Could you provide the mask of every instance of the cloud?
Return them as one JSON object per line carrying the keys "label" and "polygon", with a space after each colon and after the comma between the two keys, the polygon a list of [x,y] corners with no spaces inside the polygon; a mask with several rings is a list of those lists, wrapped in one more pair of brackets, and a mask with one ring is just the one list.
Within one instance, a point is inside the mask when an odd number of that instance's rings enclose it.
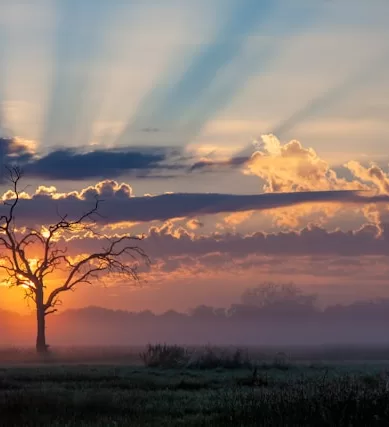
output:
{"label": "cloud", "polygon": [[[306,275],[318,277],[335,277],[349,281],[355,278],[359,281],[372,278],[386,281],[388,269],[386,259],[389,248],[389,224],[382,224],[383,233],[374,225],[366,224],[357,229],[349,231],[336,230],[332,231],[312,225],[297,231],[265,233],[257,232],[251,234],[229,233],[214,233],[207,235],[196,235],[172,224],[168,223],[159,227],[151,226],[145,238],[140,244],[150,257],[152,265],[149,276],[151,281],[158,280],[166,280],[166,274],[174,274],[175,279],[180,280],[198,278],[209,278],[213,275],[230,273],[232,280],[243,280],[239,273],[252,274],[281,275],[288,277]],[[66,242],[66,246],[71,254],[88,253],[105,244],[101,237],[76,238]],[[170,275],[169,280],[174,278]]]}
{"label": "cloud", "polygon": [[150,132],[152,133],[156,133],[161,131],[157,128],[147,127],[142,129],[141,128],[141,132],[150,133]]}
{"label": "cloud", "polygon": [[352,231],[343,231],[339,230],[329,231],[317,226],[311,225],[299,231],[295,231],[271,233],[257,232],[252,234],[244,235],[237,233],[214,233],[208,236],[195,236],[182,230],[177,231],[170,225],[163,227],[152,227],[144,243],[145,249],[155,257],[160,258],[172,256],[204,256],[208,254],[220,254],[229,255],[234,258],[246,257],[250,255],[283,256],[368,256],[387,255],[389,248],[389,225],[382,225],[384,232],[380,234],[379,229],[373,225],[366,224],[359,229]]}
{"label": "cloud", "polygon": [[[262,190],[268,193],[274,192],[311,191],[350,190],[369,190],[381,194],[389,194],[389,177],[378,165],[374,164],[367,168],[356,161],[347,162],[344,167],[350,175],[349,179],[339,177],[336,171],[311,148],[305,148],[299,141],[295,140],[282,144],[273,134],[262,136],[262,143],[257,143],[257,150],[247,163],[245,173],[258,176],[264,183]],[[344,208],[341,204],[326,204],[321,204],[299,206],[289,210],[281,209],[272,213],[274,220],[278,225],[297,226],[302,218],[306,218],[313,215],[316,221],[324,222]],[[362,212],[368,219],[366,207],[363,207]],[[379,211],[379,207],[370,208],[370,217],[373,210]]]}
{"label": "cloud", "polygon": [[[90,178],[114,178],[125,175],[143,177],[151,174],[157,170],[160,172],[164,170],[173,170],[181,167],[163,162],[171,160],[169,150],[159,149],[148,149],[136,148],[134,149],[105,149],[95,150],[85,153],[80,153],[73,149],[65,149],[52,152],[45,156],[25,166],[25,170],[27,174],[43,178],[62,180],[80,180]],[[68,168],[63,166],[68,164]]]}
{"label": "cloud", "polygon": [[164,173],[187,169],[179,149],[174,149],[167,147],[147,147],[101,148],[95,146],[84,149],[69,148],[57,149],[41,156],[35,152],[35,147],[32,142],[18,138],[0,138],[0,153],[3,164],[16,164],[21,167],[27,176],[53,180],[77,180],[115,178],[125,175],[139,178],[157,175],[162,178]]}
{"label": "cloud", "polygon": [[[383,194],[389,194],[389,176],[376,163],[366,167],[356,161],[350,161],[343,165],[343,176],[348,175],[348,178],[340,177],[335,169],[331,168],[328,162],[321,158],[313,148],[303,146],[300,141],[292,140],[284,144],[273,134],[261,136],[261,141],[254,141],[255,152],[249,157],[234,157],[216,160],[205,158],[191,166],[191,171],[200,170],[218,171],[230,167],[240,166],[245,175],[254,175],[260,178],[264,193],[348,190],[369,190]],[[335,203],[325,203],[305,204],[286,209],[281,206],[271,211],[272,220],[276,225],[292,227],[301,226],[301,221],[308,219],[323,223],[340,211],[343,207],[342,203]],[[369,216],[378,208],[369,208]],[[363,207],[363,213],[366,217],[367,210]]]}
{"label": "cloud", "polygon": [[265,183],[263,188],[265,192],[277,192],[281,191],[342,190],[350,189],[357,190],[366,190],[367,186],[358,181],[349,181],[338,177],[335,171],[330,168],[327,162],[320,158],[312,148],[304,148],[299,141],[293,140],[283,145],[280,142],[273,134],[262,136],[262,144],[258,145],[258,149],[252,156],[247,165],[246,173],[259,176]]}
{"label": "cloud", "polygon": [[220,167],[238,167],[243,165],[249,161],[250,157],[246,156],[241,157],[233,157],[229,159],[223,160],[213,160],[206,158],[194,163],[189,169],[190,173],[197,170],[200,170],[213,168],[218,171]]}
{"label": "cloud", "polygon": [[[69,218],[77,217],[81,213],[89,210],[94,204],[96,197],[103,199],[98,220],[102,224],[130,221],[131,222],[165,221],[174,218],[195,217],[201,215],[236,212],[253,211],[263,211],[283,207],[289,207],[307,203],[335,203],[364,205],[389,202],[389,195],[374,195],[351,191],[326,191],[304,192],[274,193],[248,195],[201,193],[171,193],[154,196],[134,197],[130,186],[124,183],[120,184],[113,180],[106,180],[82,190],[68,193],[57,193],[51,188],[49,192],[41,187],[32,195],[21,200],[17,212],[18,219],[23,223],[45,224],[55,222],[58,218],[58,211],[62,214],[68,213]],[[6,206],[1,206],[0,214],[4,213]]]}
{"label": "cloud", "polygon": [[35,145],[34,141],[32,141],[16,137],[14,138],[0,137],[0,161],[2,164],[11,162],[15,160],[22,162],[26,162],[32,160],[34,156],[35,149]]}
{"label": "cloud", "polygon": [[389,176],[377,165],[373,163],[368,168],[363,166],[359,163],[355,161],[351,161],[347,163],[346,162],[345,167],[351,171],[353,175],[362,181],[372,184],[378,189],[380,193],[387,194],[389,193]]}
{"label": "cloud", "polygon": [[251,217],[253,213],[252,211],[246,211],[244,212],[232,213],[224,217],[224,221],[228,226],[233,227],[234,227],[242,223]]}
{"label": "cloud", "polygon": [[[386,213],[387,208],[384,203],[389,192],[389,176],[375,164],[366,167],[353,160],[344,165],[350,175],[347,179],[339,177],[334,169],[311,148],[306,148],[296,139],[283,145],[274,135],[265,135],[256,146],[257,150],[248,160],[241,158],[218,161],[218,166],[235,164],[241,166],[244,173],[257,176],[263,184],[263,194],[242,195],[226,194],[178,193],[155,196],[135,197],[131,194],[125,199],[119,197],[120,185],[112,180],[103,181],[95,186],[76,193],[58,194],[54,191],[47,194],[40,189],[29,201],[23,201],[31,212],[42,211],[38,204],[47,206],[48,212],[56,212],[57,207],[72,214],[88,209],[89,193],[106,199],[106,195],[101,193],[102,189],[110,189],[108,200],[102,206],[104,213],[113,223],[142,222],[224,213],[235,214],[224,223],[234,226],[246,217],[238,214],[250,211],[260,211],[271,216],[272,223],[278,226],[301,227],[310,222],[323,224],[346,207],[378,225],[378,218]],[[52,180],[76,180],[116,178],[122,176],[144,178],[177,176],[187,171],[189,161],[196,157],[193,153],[183,154],[180,150],[169,147],[151,148],[128,147],[124,148],[100,148],[96,146],[79,149],[60,149],[41,155],[36,152],[33,142],[17,138],[1,138],[0,149],[5,161],[20,164],[28,176]],[[193,164],[191,170],[202,169],[209,160],[205,159]],[[55,221],[57,217],[50,214],[46,220],[50,222]],[[212,165],[217,168],[215,161]]]}
{"label": "cloud", "polygon": [[187,220],[186,226],[191,230],[196,230],[200,228],[204,227],[204,225],[200,220],[193,218],[188,221]]}
{"label": "cloud", "polygon": [[310,147],[305,148],[299,140],[292,140],[284,144],[273,134],[261,135],[261,141],[254,141],[253,146],[256,151],[249,156],[242,156],[219,159],[214,160],[208,157],[204,157],[190,167],[190,171],[203,170],[219,171],[220,169],[227,168],[241,167],[245,174],[258,176],[263,182],[263,191],[268,193],[277,192],[337,190],[366,190],[374,188],[383,193],[389,193],[389,177],[376,164],[367,169],[358,162],[352,160],[343,166],[351,173],[351,180],[340,178],[335,170]]}

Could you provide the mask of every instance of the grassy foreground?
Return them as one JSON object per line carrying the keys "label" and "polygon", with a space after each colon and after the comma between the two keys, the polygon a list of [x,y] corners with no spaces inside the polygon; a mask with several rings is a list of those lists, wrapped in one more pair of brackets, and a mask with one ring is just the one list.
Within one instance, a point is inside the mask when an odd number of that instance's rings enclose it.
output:
{"label": "grassy foreground", "polygon": [[13,367],[5,366],[0,369],[0,404],[1,426],[97,426],[310,426],[389,426],[389,394],[386,375],[379,366],[334,366],[327,368],[323,366],[260,366],[255,375],[251,369],[226,370],[161,369],[119,365],[115,366],[70,365],[66,366]]}

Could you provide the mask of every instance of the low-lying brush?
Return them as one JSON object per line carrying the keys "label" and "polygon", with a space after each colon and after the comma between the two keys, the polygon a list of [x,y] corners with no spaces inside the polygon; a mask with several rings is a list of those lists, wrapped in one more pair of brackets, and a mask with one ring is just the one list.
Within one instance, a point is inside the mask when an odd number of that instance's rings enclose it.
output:
{"label": "low-lying brush", "polygon": [[236,349],[232,351],[228,349],[219,349],[208,346],[200,349],[191,350],[187,348],[178,345],[156,344],[155,345],[149,344],[144,352],[140,353],[140,357],[143,363],[147,367],[170,368],[207,369],[234,369],[253,368],[253,363],[249,356],[248,352],[241,349]]}
{"label": "low-lying brush", "polygon": [[140,357],[142,361],[146,367],[172,368],[176,368],[185,367],[190,359],[190,355],[188,350],[181,346],[176,345],[158,344],[153,345],[149,344],[144,352],[140,353]]}
{"label": "low-lying brush", "polygon": [[247,368],[248,369],[252,368],[253,364],[247,352],[240,349],[237,349],[233,351],[226,349],[219,349],[208,346],[203,349],[193,353],[190,361],[188,365],[189,368],[202,369],[243,369]]}

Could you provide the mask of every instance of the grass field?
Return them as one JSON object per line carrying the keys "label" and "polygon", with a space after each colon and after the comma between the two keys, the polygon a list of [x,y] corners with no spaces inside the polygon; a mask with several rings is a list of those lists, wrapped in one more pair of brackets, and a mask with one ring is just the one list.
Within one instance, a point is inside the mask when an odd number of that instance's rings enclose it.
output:
{"label": "grass field", "polygon": [[273,363],[258,364],[257,369],[165,369],[121,364],[72,364],[12,365],[3,363],[0,369],[0,426],[81,426],[292,426],[389,426],[389,394],[386,371],[388,367],[379,363],[363,365],[358,363],[326,366],[322,364],[289,364],[277,365]]}

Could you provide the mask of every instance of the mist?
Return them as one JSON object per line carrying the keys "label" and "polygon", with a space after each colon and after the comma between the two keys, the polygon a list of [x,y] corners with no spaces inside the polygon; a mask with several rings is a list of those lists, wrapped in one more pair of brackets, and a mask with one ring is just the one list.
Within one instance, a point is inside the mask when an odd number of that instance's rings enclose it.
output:
{"label": "mist", "polygon": [[[148,311],[133,312],[92,306],[79,309],[66,310],[48,317],[47,328],[48,341],[52,347],[59,346],[140,346],[153,342],[162,342],[185,345],[199,345],[272,346],[304,346],[359,345],[377,346],[389,344],[389,335],[387,329],[389,322],[389,299],[382,299],[359,301],[346,305],[331,305],[321,308],[317,296],[305,294],[294,285],[279,285],[269,283],[247,290],[242,294],[240,301],[227,307],[213,307],[203,304],[188,312],[180,312],[172,310],[159,314]],[[0,315],[1,332],[0,347],[31,346],[35,338],[35,314],[23,315],[10,311],[2,310]]]}

